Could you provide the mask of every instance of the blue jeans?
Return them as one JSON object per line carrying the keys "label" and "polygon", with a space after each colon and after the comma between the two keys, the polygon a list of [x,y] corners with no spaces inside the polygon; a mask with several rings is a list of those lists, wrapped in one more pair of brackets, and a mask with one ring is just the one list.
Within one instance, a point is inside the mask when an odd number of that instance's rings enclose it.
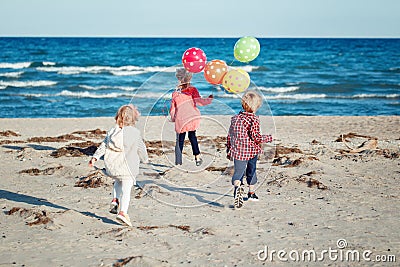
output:
{"label": "blue jeans", "polygon": [[[185,138],[186,136],[186,132],[177,134],[176,137],[175,156],[175,164],[182,164],[182,153],[184,145]],[[196,135],[196,131],[189,131],[188,134],[189,140],[191,144],[193,155],[196,156],[200,154],[200,152]]]}
{"label": "blue jeans", "polygon": [[243,180],[245,173],[246,175],[246,180],[248,185],[255,185],[257,182],[256,170],[256,166],[258,158],[257,154],[255,157],[249,160],[241,161],[243,160],[238,160],[234,159],[234,173],[232,177],[232,183],[233,185],[236,180],[240,180],[242,185],[243,184]]}

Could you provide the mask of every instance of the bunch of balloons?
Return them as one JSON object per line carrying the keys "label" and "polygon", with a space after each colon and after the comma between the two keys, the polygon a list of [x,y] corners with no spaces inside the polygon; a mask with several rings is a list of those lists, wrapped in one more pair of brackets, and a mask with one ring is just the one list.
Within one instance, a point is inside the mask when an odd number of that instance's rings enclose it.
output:
{"label": "bunch of balloons", "polygon": [[[224,88],[226,90],[231,93],[240,93],[245,91],[250,85],[250,77],[248,73],[242,69],[238,68],[234,69],[229,69],[225,61],[216,59],[207,62],[206,54],[200,48],[192,47],[185,51],[182,56],[182,63],[186,70],[193,73],[197,73],[204,70],[204,77],[210,84],[217,85],[221,84]],[[234,47],[234,56],[239,62],[247,63],[254,60],[259,55],[260,49],[260,45],[257,39],[250,36],[239,38]]]}

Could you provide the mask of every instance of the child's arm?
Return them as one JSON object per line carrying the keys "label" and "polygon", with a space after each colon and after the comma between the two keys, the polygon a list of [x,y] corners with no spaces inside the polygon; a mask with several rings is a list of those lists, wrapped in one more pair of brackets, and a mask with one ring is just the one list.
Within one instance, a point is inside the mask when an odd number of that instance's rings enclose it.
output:
{"label": "child's arm", "polygon": [[140,160],[144,163],[148,163],[148,155],[147,150],[145,144],[141,138],[140,136],[139,138],[138,149],[138,153]]}
{"label": "child's arm", "polygon": [[273,141],[271,140],[273,140],[271,135],[263,135],[261,134],[259,118],[257,117],[256,116],[256,120],[254,120],[250,130],[250,137],[255,143],[259,144],[264,143],[268,143]]}
{"label": "child's arm", "polygon": [[191,93],[192,95],[193,100],[195,101],[196,105],[201,106],[205,106],[211,103],[213,99],[213,95],[211,95],[207,98],[202,98],[199,93],[197,89],[193,89]]}
{"label": "child's arm", "polygon": [[174,122],[175,120],[175,116],[176,110],[175,103],[174,99],[172,99],[171,103],[170,112],[169,110],[171,121]]}
{"label": "child's arm", "polygon": [[106,137],[97,149],[89,162],[89,167],[93,167],[94,162],[98,161],[100,157],[102,157],[105,153],[106,145],[105,147],[107,140],[108,136],[106,136]]}
{"label": "child's arm", "polygon": [[230,159],[229,152],[230,152],[231,146],[231,141],[230,132],[228,132],[227,139],[226,147],[227,159],[231,160]]}

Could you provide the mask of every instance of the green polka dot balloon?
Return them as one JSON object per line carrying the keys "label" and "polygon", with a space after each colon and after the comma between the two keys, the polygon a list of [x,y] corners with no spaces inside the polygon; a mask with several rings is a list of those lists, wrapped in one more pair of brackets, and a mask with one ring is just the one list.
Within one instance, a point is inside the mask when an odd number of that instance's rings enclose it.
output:
{"label": "green polka dot balloon", "polygon": [[259,54],[260,50],[260,46],[259,41],[255,38],[250,36],[246,36],[239,39],[236,43],[234,47],[234,57],[239,61],[245,63],[247,63],[254,60]]}

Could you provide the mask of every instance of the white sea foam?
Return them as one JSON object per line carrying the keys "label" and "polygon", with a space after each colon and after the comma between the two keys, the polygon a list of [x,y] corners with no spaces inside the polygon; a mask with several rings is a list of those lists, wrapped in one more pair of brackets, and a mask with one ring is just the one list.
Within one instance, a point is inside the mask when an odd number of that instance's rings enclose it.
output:
{"label": "white sea foam", "polygon": [[17,94],[18,96],[31,97],[38,97],[36,98],[47,97],[53,96],[55,95],[48,94],[44,94],[36,93],[38,94],[32,93],[27,93],[23,94]]}
{"label": "white sea foam", "polygon": [[133,95],[134,98],[143,98],[160,99],[171,99],[171,94],[159,93],[145,92],[147,93],[138,93]]}
{"label": "white sea foam", "polygon": [[325,98],[328,96],[325,94],[280,94],[276,95],[272,95],[274,96],[269,95],[265,96],[266,99],[271,100],[287,99],[288,100],[304,100],[318,98]]}
{"label": "white sea foam", "polygon": [[78,66],[52,67],[37,67],[37,70],[45,72],[55,72],[59,74],[67,75],[71,75],[85,73],[96,74],[106,72],[108,72],[116,76],[138,75],[144,73],[157,72],[166,71],[171,72],[175,70],[170,70],[163,67],[155,66],[151,67],[147,67],[131,66],[129,65],[127,66],[114,67],[110,66],[92,66],[82,67]]}
{"label": "white sea foam", "polygon": [[400,94],[356,94],[358,95],[354,95],[353,98],[399,98],[400,96]]}
{"label": "white sea foam", "polygon": [[139,98],[160,99],[171,99],[171,98],[170,94],[156,93],[136,94],[118,93],[112,92],[114,93],[98,94],[87,91],[73,92],[74,91],[64,90],[62,92],[55,94],[28,93],[15,94],[19,96],[30,97],[55,97],[62,96],[60,97],[82,98],[135,98]]}
{"label": "white sea foam", "polygon": [[18,63],[0,63],[0,68],[19,69],[26,68],[28,68],[31,64],[33,62],[20,62]]}
{"label": "white sea foam", "polygon": [[138,89],[137,87],[123,86],[109,86],[105,85],[99,86],[79,85],[79,87],[88,90],[101,90],[112,89],[117,90],[130,91],[134,91]]}
{"label": "white sea foam", "polygon": [[18,78],[25,72],[10,72],[6,73],[0,73],[0,77],[14,78]]}
{"label": "white sea foam", "polygon": [[230,67],[233,69],[241,69],[247,72],[252,72],[254,70],[260,68],[257,66],[246,65],[244,66],[240,66]]}
{"label": "white sea foam", "polygon": [[300,89],[301,88],[296,86],[284,87],[267,87],[259,86],[261,87],[257,87],[260,91],[264,92],[281,93],[291,92],[296,91]]}
{"label": "white sea foam", "polygon": [[147,71],[111,71],[109,72],[115,76],[130,76],[137,75],[145,73],[147,73]]}
{"label": "white sea foam", "polygon": [[[265,99],[270,100],[281,100],[279,99],[286,100],[284,99],[291,100],[304,100],[316,98],[325,98],[328,96],[325,94],[278,94],[274,95],[264,95]],[[240,98],[242,94],[230,94],[226,93],[228,94],[219,95],[216,97],[227,98]]]}
{"label": "white sea foam", "polygon": [[220,95],[219,95],[216,97],[221,98],[229,98],[236,99],[241,98],[241,95],[243,94],[233,94],[228,93]]}
{"label": "white sea foam", "polygon": [[80,88],[88,90],[99,90],[110,89],[110,86],[95,86],[83,85],[79,85]]}
{"label": "white sea foam", "polygon": [[75,92],[70,91],[66,90],[63,90],[62,92],[55,95],[56,96],[74,97],[79,98],[109,98],[128,97],[132,97],[132,95],[121,93],[115,93],[99,94],[95,94],[87,91]]}
{"label": "white sea foam", "polygon": [[293,86],[299,85],[299,82],[287,82],[286,85]]}
{"label": "white sea foam", "polygon": [[43,62],[41,63],[45,66],[53,66],[57,64],[54,62]]}
{"label": "white sea foam", "polygon": [[51,81],[42,80],[40,81],[0,81],[0,86],[9,87],[7,86],[14,87],[43,87],[52,86],[57,84],[57,82]]}

